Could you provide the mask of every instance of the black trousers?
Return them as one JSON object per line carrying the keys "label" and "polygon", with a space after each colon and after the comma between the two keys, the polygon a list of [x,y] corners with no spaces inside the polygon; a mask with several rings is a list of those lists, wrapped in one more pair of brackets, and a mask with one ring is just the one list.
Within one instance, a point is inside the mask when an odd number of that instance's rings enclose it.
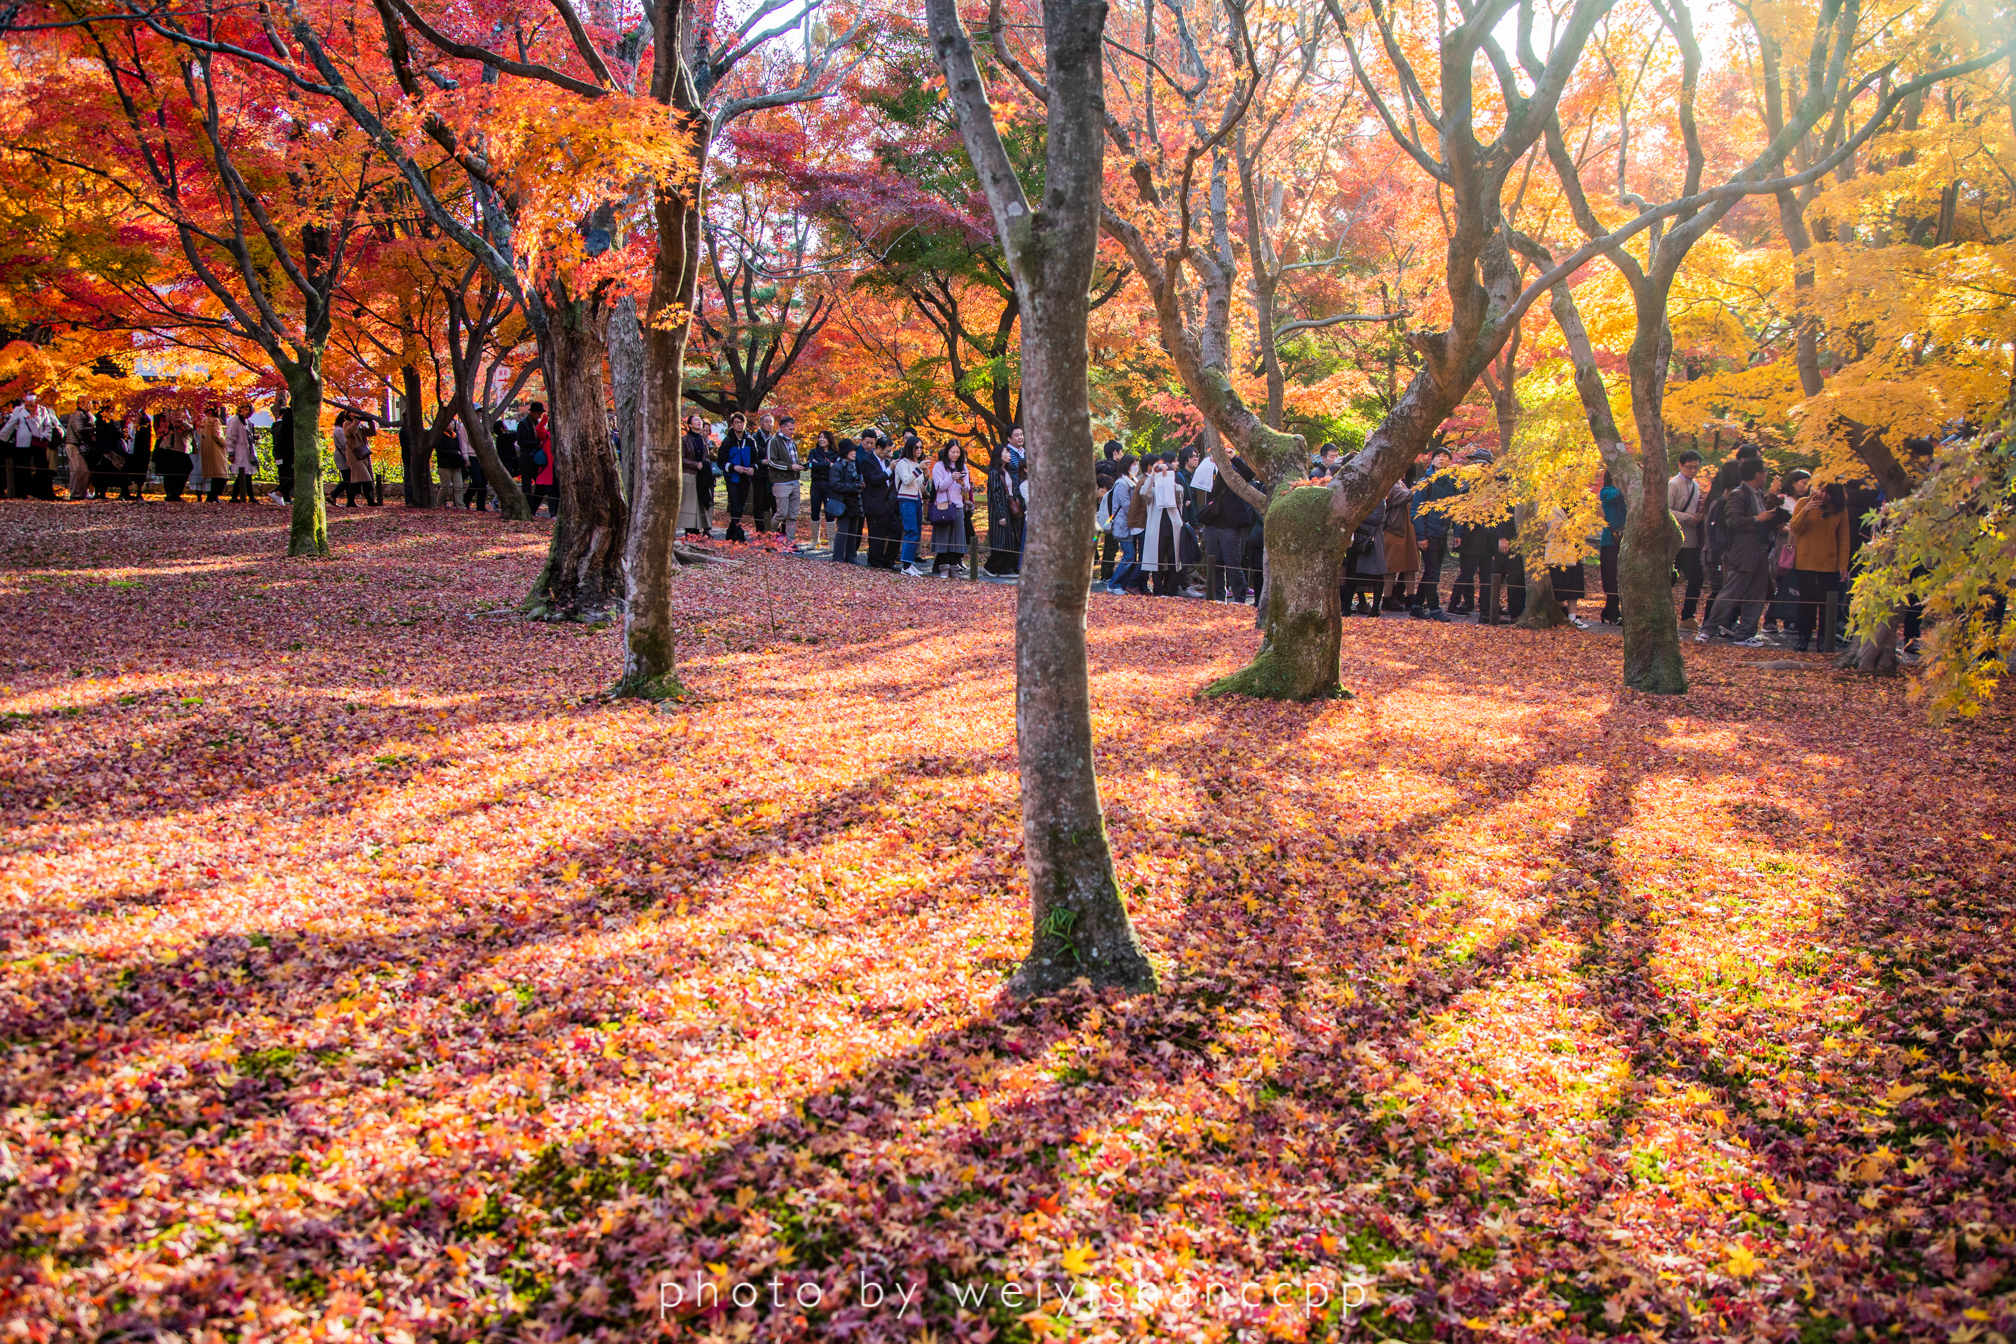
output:
{"label": "black trousers", "polygon": [[851,508],[838,519],[838,532],[833,550],[833,560],[851,565],[859,552],[864,515]]}
{"label": "black trousers", "polygon": [[1420,545],[1422,569],[1412,605],[1433,610],[1440,610],[1440,576],[1447,552],[1447,540],[1446,536],[1426,538]]}
{"label": "black trousers", "polygon": [[1835,572],[1795,569],[1792,573],[1797,603],[1794,616],[1794,628],[1801,648],[1809,642],[1817,626],[1826,595],[1835,587],[1839,577]]}
{"label": "black trousers", "polygon": [[232,502],[253,502],[254,498],[251,474],[240,469],[235,474],[232,485],[230,498]]}
{"label": "black trousers", "polygon": [[1243,603],[1249,592],[1248,572],[1245,567],[1244,554],[1249,529],[1207,526],[1202,529],[1205,552],[1213,563],[1208,572],[1207,598],[1214,601],[1228,595]]}
{"label": "black trousers", "polygon": [[163,473],[164,493],[166,500],[176,502],[181,501],[190,473],[185,471]]}
{"label": "black trousers", "polygon": [[294,465],[292,459],[276,462],[277,490],[283,500],[291,503],[294,495]]}
{"label": "black trousers", "polygon": [[746,541],[747,535],[740,523],[746,508],[750,491],[749,478],[739,474],[730,474],[727,483],[729,523],[727,534],[727,540]]}
{"label": "black trousers", "polygon": [[1703,586],[1703,575],[1700,546],[1681,548],[1676,557],[1676,567],[1679,575],[1686,583],[1681,619],[1686,620],[1694,617]]}
{"label": "black trousers", "polygon": [[1451,612],[1475,611],[1480,591],[1487,591],[1493,556],[1487,553],[1481,555],[1461,554],[1459,576],[1451,590],[1449,608]]}
{"label": "black trousers", "polygon": [[1619,592],[1618,562],[1620,546],[1616,543],[1599,547],[1599,567],[1601,581],[1605,596],[1605,602],[1599,619],[1614,624],[1621,620]]}
{"label": "black trousers", "polygon": [[[54,480],[52,471],[47,464],[49,460],[48,442],[32,443],[27,449],[9,447],[12,482],[12,492],[16,498],[54,499]],[[4,486],[6,473],[0,473],[0,486]]]}
{"label": "black trousers", "polygon": [[866,516],[866,528],[868,536],[867,563],[870,568],[892,569],[896,567],[899,544],[897,516],[885,513]]}

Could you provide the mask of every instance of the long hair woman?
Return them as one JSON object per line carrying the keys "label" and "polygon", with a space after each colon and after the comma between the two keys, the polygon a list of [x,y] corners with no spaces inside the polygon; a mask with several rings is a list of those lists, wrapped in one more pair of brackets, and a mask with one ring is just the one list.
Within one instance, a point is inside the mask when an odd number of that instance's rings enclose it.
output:
{"label": "long hair woman", "polygon": [[955,570],[966,552],[968,519],[972,500],[972,490],[964,449],[956,440],[948,440],[939,452],[930,477],[931,501],[929,516],[932,527],[933,576],[944,570]]}

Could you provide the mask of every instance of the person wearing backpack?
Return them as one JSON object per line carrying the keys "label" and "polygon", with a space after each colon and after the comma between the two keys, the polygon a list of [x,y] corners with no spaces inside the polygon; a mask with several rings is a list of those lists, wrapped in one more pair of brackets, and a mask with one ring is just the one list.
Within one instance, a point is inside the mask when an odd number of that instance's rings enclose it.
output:
{"label": "person wearing backpack", "polygon": [[1143,576],[1138,562],[1140,539],[1145,531],[1148,503],[1141,487],[1139,465],[1131,455],[1123,455],[1118,461],[1119,473],[1109,494],[1109,526],[1118,546],[1119,561],[1105,589],[1111,595],[1143,591]]}
{"label": "person wearing backpack", "polygon": [[1776,559],[1771,542],[1784,515],[1775,496],[1768,496],[1758,487],[1765,470],[1757,458],[1740,458],[1738,467],[1739,485],[1719,502],[1728,537],[1723,558],[1724,580],[1713,611],[1695,638],[1701,643],[1721,633],[1751,647],[1765,647],[1769,643],[1758,634],[1759,621],[1771,592],[1771,571]]}
{"label": "person wearing backpack", "polygon": [[[1244,556],[1248,536],[1257,519],[1254,510],[1223,476],[1213,458],[1207,455],[1194,471],[1191,481],[1191,492],[1204,499],[1198,511],[1204,551],[1210,561],[1206,597],[1211,602],[1228,601],[1244,605],[1250,588]],[[1255,474],[1238,454],[1230,458],[1232,469],[1250,486],[1258,482]]]}
{"label": "person wearing backpack", "polygon": [[718,451],[718,463],[727,483],[727,498],[729,519],[726,537],[728,541],[747,542],[747,534],[742,525],[742,518],[750,498],[756,462],[754,444],[745,432],[746,419],[739,411],[729,417],[721,446]]}
{"label": "person wearing backpack", "polygon": [[556,487],[550,430],[543,405],[535,401],[531,406],[527,421],[521,425],[521,436],[529,435],[529,463],[532,491],[531,513],[535,518],[540,501],[544,501],[551,517],[558,519],[560,502]]}
{"label": "person wearing backpack", "polygon": [[[1102,503],[1107,498],[1115,481],[1121,473],[1117,464],[1125,449],[1118,439],[1110,439],[1103,445],[1102,455],[1095,466],[1095,480]],[[1110,529],[1110,520],[1103,520],[1098,524],[1099,542],[1099,583],[1103,585],[1110,581],[1115,565],[1118,549],[1117,539]]]}

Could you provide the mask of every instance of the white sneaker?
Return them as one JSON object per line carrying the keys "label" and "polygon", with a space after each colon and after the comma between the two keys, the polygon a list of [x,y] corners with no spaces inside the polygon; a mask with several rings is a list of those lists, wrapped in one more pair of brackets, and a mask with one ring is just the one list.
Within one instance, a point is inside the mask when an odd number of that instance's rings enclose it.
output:
{"label": "white sneaker", "polygon": [[1776,643],[1762,634],[1758,634],[1747,640],[1737,642],[1737,647],[1754,648],[1773,648],[1777,647]]}
{"label": "white sneaker", "polygon": [[1578,616],[1572,616],[1569,618],[1572,625],[1579,630],[1586,630],[1590,628],[1589,623]]}

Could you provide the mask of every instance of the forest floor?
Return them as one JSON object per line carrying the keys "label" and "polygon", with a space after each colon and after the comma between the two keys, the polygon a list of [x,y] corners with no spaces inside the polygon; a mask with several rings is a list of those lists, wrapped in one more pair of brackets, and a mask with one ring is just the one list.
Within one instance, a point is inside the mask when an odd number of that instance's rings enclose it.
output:
{"label": "forest floor", "polygon": [[767,556],[679,578],[685,705],[606,703],[619,635],[502,616],[541,565],[546,525],[391,508],[332,519],[332,561],[285,561],[280,508],[8,504],[0,505],[0,1308],[6,1339],[890,1339],[1996,1339],[2016,1333],[2016,1001],[2016,779],[2010,717],[1933,731],[1898,683],[1753,668],[1750,650],[1690,648],[1687,698],[1619,693],[1614,642],[1419,621],[1345,623],[1347,699],[1313,706],[1194,699],[1256,645],[1243,611],[1191,601],[1094,599],[1094,716],[1119,877],[1164,991],[1020,1005],[999,995],[1026,937],[1013,748],[1012,587],[921,581]]}

